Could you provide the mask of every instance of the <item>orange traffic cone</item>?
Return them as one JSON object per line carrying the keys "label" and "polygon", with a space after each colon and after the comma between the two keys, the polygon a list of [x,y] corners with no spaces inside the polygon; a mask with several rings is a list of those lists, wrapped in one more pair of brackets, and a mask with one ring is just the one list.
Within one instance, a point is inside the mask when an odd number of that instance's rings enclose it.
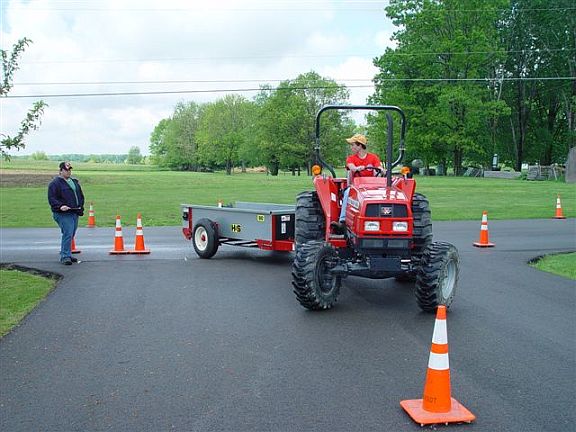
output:
{"label": "orange traffic cone", "polygon": [[560,197],[559,193],[557,196],[556,205],[556,213],[554,218],[557,219],[564,219],[566,218],[563,214]]}
{"label": "orange traffic cone", "polygon": [[450,377],[446,317],[446,309],[444,305],[438,306],[431,347],[425,384],[422,399],[404,400],[399,403],[413,420],[422,426],[426,424],[465,422],[470,423],[476,418],[472,413],[451,396]]}
{"label": "orange traffic cone", "polygon": [[71,243],[71,253],[74,254],[81,253],[81,250],[77,249],[76,246],[74,237],[73,236]]}
{"label": "orange traffic cone", "polygon": [[124,249],[124,245],[122,232],[121,221],[120,216],[117,215],[116,220],[115,234],[114,249],[108,252],[111,254],[128,254],[129,252]]}
{"label": "orange traffic cone", "polygon": [[487,212],[483,210],[480,235],[479,242],[474,242],[473,245],[477,247],[492,247],[496,244],[489,242],[488,224],[487,217]]}
{"label": "orange traffic cone", "polygon": [[92,228],[93,228],[96,226],[95,221],[95,215],[93,207],[93,203],[92,202],[90,203],[88,221],[87,227]]}
{"label": "orange traffic cone", "polygon": [[135,242],[135,246],[134,250],[130,250],[129,253],[134,254],[149,254],[150,250],[145,248],[143,232],[142,222],[140,213],[138,213],[137,218],[136,233]]}

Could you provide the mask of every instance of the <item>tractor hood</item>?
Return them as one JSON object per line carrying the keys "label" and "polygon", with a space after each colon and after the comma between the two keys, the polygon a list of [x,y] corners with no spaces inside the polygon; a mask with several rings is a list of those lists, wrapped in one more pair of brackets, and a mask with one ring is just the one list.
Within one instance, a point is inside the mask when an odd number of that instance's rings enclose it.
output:
{"label": "tractor hood", "polygon": [[415,183],[413,179],[406,179],[394,178],[393,183],[391,188],[386,187],[385,179],[380,177],[366,177],[355,179],[353,186],[357,193],[352,195],[356,199],[361,202],[365,200],[383,202],[381,201],[396,202],[410,202],[415,188]]}
{"label": "tractor hood", "polygon": [[399,201],[405,202],[409,199],[404,192],[398,189],[394,188],[389,190],[386,188],[358,188],[358,199],[365,201]]}

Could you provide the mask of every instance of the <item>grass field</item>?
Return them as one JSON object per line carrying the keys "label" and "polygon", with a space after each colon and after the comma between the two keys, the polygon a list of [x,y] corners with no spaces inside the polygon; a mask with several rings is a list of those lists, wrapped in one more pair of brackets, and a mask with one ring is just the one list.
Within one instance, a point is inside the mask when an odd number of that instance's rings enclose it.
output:
{"label": "grass field", "polygon": [[570,253],[566,254],[560,254],[546,256],[531,265],[542,271],[548,272],[576,280],[576,253]]}
{"label": "grass field", "polygon": [[[215,205],[219,199],[225,202],[244,201],[283,203],[294,203],[297,193],[313,188],[311,177],[284,174],[274,177],[261,173],[249,173],[227,176],[223,173],[201,173],[162,171],[150,167],[75,163],[73,175],[80,180],[86,196],[86,213],[80,224],[86,224],[88,204],[93,201],[97,226],[114,226],[116,214],[121,215],[123,226],[135,226],[137,212],[142,214],[144,226],[180,225],[179,204],[184,203]],[[456,177],[428,177],[416,176],[417,190],[427,196],[430,202],[434,220],[480,220],[483,210],[488,211],[489,219],[514,219],[549,218],[554,216],[557,194],[561,195],[564,216],[576,217],[576,186],[558,181],[532,182],[528,181]],[[1,227],[55,227],[47,201],[47,185],[51,177],[57,174],[57,162],[13,160],[1,163],[2,183],[0,190]]]}
{"label": "grass field", "polygon": [[55,286],[55,280],[19,271],[12,270],[0,269],[0,337],[7,333],[13,327],[19,323]]}

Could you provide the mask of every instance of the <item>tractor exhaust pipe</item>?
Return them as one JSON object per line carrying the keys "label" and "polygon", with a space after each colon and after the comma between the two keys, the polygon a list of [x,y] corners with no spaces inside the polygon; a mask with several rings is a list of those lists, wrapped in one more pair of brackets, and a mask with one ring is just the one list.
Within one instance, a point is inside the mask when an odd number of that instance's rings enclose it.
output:
{"label": "tractor exhaust pipe", "polygon": [[392,184],[392,171],[393,163],[392,165],[393,149],[393,119],[390,113],[386,113],[387,125],[387,143],[386,166],[386,183],[388,188],[391,188]]}

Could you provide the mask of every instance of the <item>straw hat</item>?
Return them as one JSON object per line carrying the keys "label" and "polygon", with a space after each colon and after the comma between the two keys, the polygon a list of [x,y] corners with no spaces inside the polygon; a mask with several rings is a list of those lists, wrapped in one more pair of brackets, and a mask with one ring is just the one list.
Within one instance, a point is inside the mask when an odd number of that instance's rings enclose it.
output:
{"label": "straw hat", "polygon": [[361,134],[356,134],[349,138],[345,140],[350,144],[357,143],[361,144],[365,146],[367,145],[367,140],[365,136]]}

